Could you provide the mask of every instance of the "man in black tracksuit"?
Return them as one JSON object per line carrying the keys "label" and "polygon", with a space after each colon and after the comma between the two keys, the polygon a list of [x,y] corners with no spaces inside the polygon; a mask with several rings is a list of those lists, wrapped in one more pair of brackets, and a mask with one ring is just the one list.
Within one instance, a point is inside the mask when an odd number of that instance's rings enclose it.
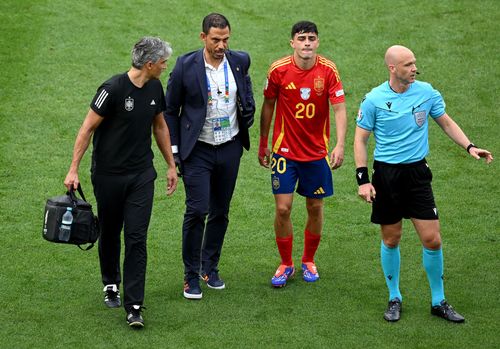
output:
{"label": "man in black tracksuit", "polygon": [[153,166],[153,153],[151,147],[151,136],[152,130],[157,144],[168,165],[167,180],[167,194],[171,195],[176,188],[177,178],[174,159],[171,151],[170,134],[162,114],[166,107],[161,83],[158,79],[166,67],[166,62],[173,52],[170,45],[158,38],[146,37],[136,43],[132,51],[132,68],[127,72],[113,76],[99,87],[91,103],[89,111],[80,130],[75,143],[72,163],[64,183],[68,189],[79,187],[78,167],[93,134],[92,175],[92,182],[97,203],[101,232],[99,243],[99,257],[106,305],[112,308],[121,306],[119,287],[121,280],[120,264],[121,232],[123,227],[124,233],[125,252],[123,269],[124,301],[128,324],[133,327],[142,327],[144,322],[140,313],[143,307],[147,253],[146,246],[147,232],[153,205],[154,183],[157,174]]}

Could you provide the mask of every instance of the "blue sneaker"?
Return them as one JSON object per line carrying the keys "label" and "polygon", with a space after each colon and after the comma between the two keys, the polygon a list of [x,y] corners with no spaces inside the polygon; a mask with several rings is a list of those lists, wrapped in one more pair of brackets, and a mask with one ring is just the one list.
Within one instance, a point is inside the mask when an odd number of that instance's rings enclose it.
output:
{"label": "blue sneaker", "polygon": [[295,269],[293,265],[289,266],[282,264],[278,267],[278,268],[271,280],[272,286],[277,288],[286,286],[287,280],[290,278],[292,278],[295,272]]}
{"label": "blue sneaker", "polygon": [[206,283],[209,288],[214,289],[220,290],[225,288],[225,284],[223,280],[219,277],[218,271],[213,271],[208,274],[203,274],[201,278]]}
{"label": "blue sneaker", "polygon": [[202,292],[200,286],[199,281],[200,280],[196,277],[185,280],[183,294],[185,298],[190,299],[201,299],[202,297]]}
{"label": "blue sneaker", "polygon": [[307,263],[302,263],[303,279],[307,282],[314,282],[318,280],[319,279],[319,275],[317,271],[317,269],[314,263],[312,262],[305,262]]}

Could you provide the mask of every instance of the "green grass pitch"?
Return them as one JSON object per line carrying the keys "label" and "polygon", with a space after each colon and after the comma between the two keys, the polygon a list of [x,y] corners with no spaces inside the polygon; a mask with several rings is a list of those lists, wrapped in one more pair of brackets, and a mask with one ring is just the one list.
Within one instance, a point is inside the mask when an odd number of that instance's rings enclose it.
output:
{"label": "green grass pitch", "polygon": [[[357,198],[352,147],[355,119],[362,96],[388,77],[382,59],[387,46],[401,43],[414,51],[421,74],[419,79],[429,82],[443,93],[448,111],[475,143],[500,155],[498,116],[500,68],[499,54],[500,6],[496,0],[348,1],[233,1],[3,0],[0,4],[0,215],[0,348],[445,348],[498,348],[500,327],[499,270],[500,197],[498,159],[489,166],[471,159],[432,122],[429,161],[434,174],[434,190],[441,217],[447,298],[467,319],[464,325],[454,325],[430,316],[430,292],[421,261],[421,246],[409,222],[405,224],[402,245],[401,287],[405,300],[402,320],[394,325],[381,318],[388,298],[379,260],[379,228],[369,223],[369,207]],[[69,167],[74,139],[98,85],[109,77],[130,68],[130,48],[142,35],[157,35],[170,42],[175,52],[161,81],[165,84],[177,56],[200,47],[201,19],[212,10],[225,14],[232,24],[231,48],[249,51],[252,58],[251,72],[258,109],[251,135],[254,146],[243,157],[220,268],[228,289],[222,291],[204,290],[204,298],[198,302],[182,299],[181,229],[184,197],[182,182],[172,198],[165,197],[165,166],[156,150],[155,165],[159,173],[148,242],[149,248],[145,306],[146,328],[138,333],[126,327],[124,310],[109,310],[103,304],[96,248],[85,253],[72,246],[51,244],[41,239],[43,208],[46,198],[64,193],[63,180]],[[292,23],[305,19],[317,22],[320,34],[319,52],[337,63],[345,89],[349,120],[345,165],[334,172],[335,196],[326,200],[324,234],[317,256],[321,281],[308,285],[297,276],[285,289],[272,290],[269,281],[279,262],[272,229],[274,204],[267,171],[258,165],[257,154],[259,113],[267,68],[275,60],[292,52],[288,42]],[[294,259],[298,264],[302,250],[305,204],[302,198],[296,197],[293,214],[295,229]],[[94,204],[89,175],[90,149],[79,170],[84,189]]]}

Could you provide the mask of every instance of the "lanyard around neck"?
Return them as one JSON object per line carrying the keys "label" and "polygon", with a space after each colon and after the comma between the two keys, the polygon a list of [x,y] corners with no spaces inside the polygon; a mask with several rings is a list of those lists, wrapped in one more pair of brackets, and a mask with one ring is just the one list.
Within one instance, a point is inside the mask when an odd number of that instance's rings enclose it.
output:
{"label": "lanyard around neck", "polygon": [[[225,88],[224,99],[225,103],[229,103],[229,83],[228,74],[227,61],[225,61],[223,65],[224,73],[225,84]],[[207,84],[208,102],[209,106],[213,104],[213,98],[211,89],[210,80],[207,74],[206,73]]]}

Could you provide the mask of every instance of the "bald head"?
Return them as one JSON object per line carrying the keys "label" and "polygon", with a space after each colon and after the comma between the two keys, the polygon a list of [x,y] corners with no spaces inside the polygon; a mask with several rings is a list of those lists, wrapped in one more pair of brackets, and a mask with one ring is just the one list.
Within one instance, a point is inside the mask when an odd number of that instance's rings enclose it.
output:
{"label": "bald head", "polygon": [[388,48],[385,54],[385,63],[389,68],[389,65],[396,65],[401,62],[407,60],[415,60],[413,52],[409,49],[403,46],[399,45],[395,45]]}
{"label": "bald head", "polygon": [[418,73],[416,65],[416,60],[412,51],[405,47],[400,45],[395,45],[388,48],[385,55],[385,61],[389,74],[389,84],[393,90],[399,93],[406,91],[413,82],[415,82],[415,77]]}

